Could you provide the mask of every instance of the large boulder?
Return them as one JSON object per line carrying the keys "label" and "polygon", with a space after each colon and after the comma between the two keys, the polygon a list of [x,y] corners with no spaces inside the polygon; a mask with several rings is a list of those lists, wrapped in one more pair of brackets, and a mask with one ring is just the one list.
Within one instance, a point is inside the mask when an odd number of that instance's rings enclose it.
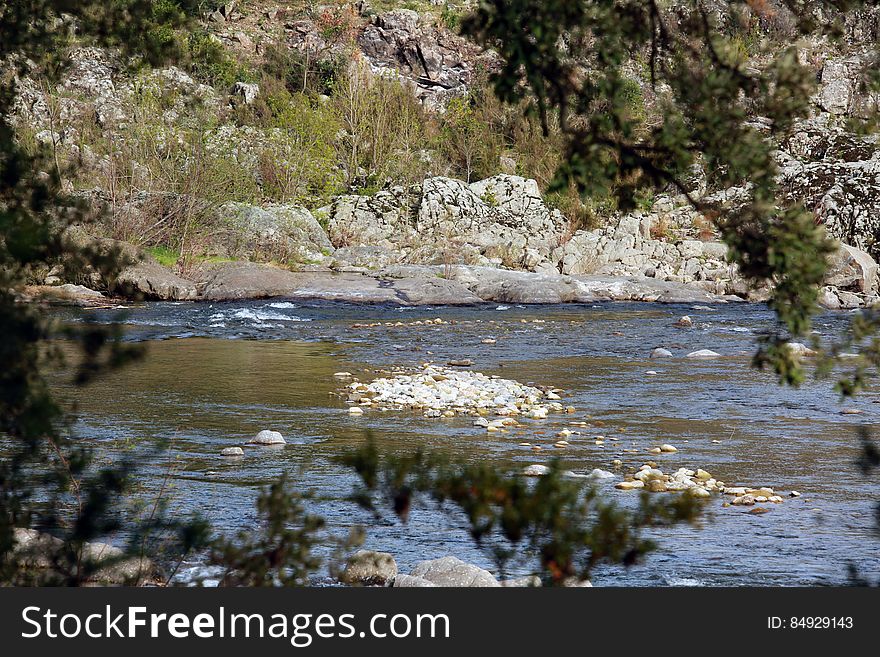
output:
{"label": "large boulder", "polygon": [[[541,199],[535,182],[517,177],[503,174],[471,185],[458,180],[442,177],[428,178],[423,182],[421,203],[419,207],[417,229],[420,235],[430,235],[436,240],[454,240],[477,247],[484,256],[497,259],[507,267],[522,268],[528,258],[533,268],[537,267],[559,243],[569,224],[560,213],[549,210]],[[538,255],[530,259],[531,251]]]}
{"label": "large boulder", "polygon": [[219,209],[220,217],[228,228],[228,255],[235,257],[286,262],[305,262],[318,261],[333,252],[333,246],[318,222],[307,209],[294,205],[269,205],[260,207],[237,203],[227,203]]}
{"label": "large boulder", "polygon": [[[541,198],[536,181],[508,175],[500,175],[469,185],[463,181],[442,177],[426,178],[420,187],[407,189],[398,187],[369,196],[340,196],[318,215],[327,217],[328,232],[333,245],[340,249],[376,248],[400,254],[398,261],[411,264],[451,264],[504,265],[512,268],[534,270],[549,265],[550,254],[562,239],[568,225],[561,213],[548,208]],[[337,258],[343,265],[380,266],[393,262],[381,252],[345,251]]]}
{"label": "large boulder", "polygon": [[385,74],[394,73],[410,85],[419,101],[433,109],[442,110],[451,97],[465,94],[477,68],[492,68],[498,60],[497,55],[484,49],[444,28],[423,20],[415,10],[397,9],[376,15],[358,36],[358,44],[372,68]]}
{"label": "large boulder", "polygon": [[840,244],[837,250],[828,258],[828,268],[825,279],[825,284],[845,290],[854,290],[868,294],[876,292],[878,281],[878,264],[868,253],[846,244]]}
{"label": "large boulder", "polygon": [[51,285],[29,286],[24,289],[23,296],[25,300],[46,303],[52,305],[66,305],[82,307],[92,307],[106,305],[109,301],[103,293],[83,286],[71,284],[64,284],[60,285]]}
{"label": "large boulder", "polygon": [[340,578],[342,582],[350,585],[383,586],[387,585],[394,581],[398,571],[397,565],[394,556],[388,553],[362,550],[357,552],[348,559],[346,566]]}
{"label": "large boulder", "polygon": [[329,237],[335,247],[339,248],[352,247],[378,247],[393,251],[415,242],[418,237],[415,224],[415,215],[417,204],[417,193],[414,201],[412,191],[401,187],[395,187],[390,190],[383,190],[371,196],[347,195],[336,197],[330,206],[318,211],[320,215],[326,216]]}
{"label": "large boulder", "polygon": [[559,210],[549,208],[542,199],[536,180],[505,174],[501,174],[474,183],[469,186],[472,191],[483,200],[493,206],[504,210],[515,218],[515,227],[529,237],[529,246],[543,253],[547,253],[558,245],[561,237],[568,228],[568,222]]}
{"label": "large boulder", "polygon": [[873,65],[869,60],[857,55],[851,55],[832,59],[826,62],[821,73],[821,82],[817,100],[820,107],[830,113],[836,115],[866,117],[880,108],[880,94],[863,91],[863,76],[867,68]]}
{"label": "large boulder", "polygon": [[195,283],[176,274],[152,259],[146,259],[122,270],[116,279],[112,287],[114,293],[126,296],[142,296],[147,299],[154,300],[174,300],[179,301],[194,300],[198,298],[198,291]]}
{"label": "large boulder", "polygon": [[412,577],[420,578],[440,587],[499,587],[500,585],[496,578],[486,570],[465,562],[453,556],[448,556],[442,558],[420,562],[416,565],[411,573]]}
{"label": "large boulder", "polygon": [[[157,573],[156,566],[146,558],[128,555],[120,548],[106,543],[96,542],[90,542],[82,544],[78,557],[79,567],[83,569],[83,579],[91,584],[112,585],[136,585],[153,578]],[[34,529],[16,528],[13,535],[13,545],[12,554],[15,560],[36,579],[45,576],[48,582],[53,582],[50,571],[56,564],[68,562],[66,551],[70,546],[60,539]]]}
{"label": "large boulder", "polygon": [[194,271],[193,275],[203,290],[202,297],[208,301],[275,297],[287,295],[300,284],[301,279],[296,273],[273,266],[246,262],[225,262],[221,263],[206,263]]}
{"label": "large boulder", "polygon": [[816,214],[817,220],[823,223],[831,236],[867,252],[874,258],[880,257],[880,159],[872,159],[853,162],[841,161],[822,161],[805,164],[798,162],[791,163],[781,170],[781,186],[789,200],[802,202]]}

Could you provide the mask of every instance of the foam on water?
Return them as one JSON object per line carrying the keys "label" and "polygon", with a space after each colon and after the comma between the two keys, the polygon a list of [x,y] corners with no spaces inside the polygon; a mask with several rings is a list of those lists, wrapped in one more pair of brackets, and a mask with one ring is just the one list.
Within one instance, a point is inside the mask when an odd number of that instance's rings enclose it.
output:
{"label": "foam on water", "polygon": [[236,320],[248,322],[255,324],[263,324],[266,322],[278,321],[291,322],[307,322],[312,320],[300,317],[266,309],[267,308],[281,308],[296,307],[293,303],[288,306],[282,306],[279,304],[270,304],[262,308],[253,309],[249,308],[240,308],[231,313],[222,311],[212,314],[209,318],[213,325],[222,323],[230,320],[234,321]]}

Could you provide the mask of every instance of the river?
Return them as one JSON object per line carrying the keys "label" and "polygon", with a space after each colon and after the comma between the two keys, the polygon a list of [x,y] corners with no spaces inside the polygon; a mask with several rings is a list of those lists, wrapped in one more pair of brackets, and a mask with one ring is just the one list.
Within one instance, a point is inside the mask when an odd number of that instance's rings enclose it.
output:
{"label": "river", "polygon": [[[561,457],[566,468],[579,472],[610,468],[615,457],[632,467],[654,458],[664,471],[702,467],[730,485],[766,486],[803,493],[758,516],[713,496],[701,527],[683,526],[653,532],[661,549],[635,568],[600,567],[593,576],[594,585],[813,585],[846,583],[848,562],[875,577],[880,571],[873,511],[878,489],[855,468],[858,426],[876,421],[880,397],[874,389],[843,403],[827,381],[811,381],[799,389],[779,387],[772,375],[749,367],[756,335],[772,325],[773,315],[765,306],[739,304],[708,306],[621,304],[534,306],[405,307],[265,300],[208,304],[147,303],[123,310],[127,339],[149,342],[148,358],[79,391],[64,390],[80,404],[76,432],[107,454],[149,446],[161,439],[171,440],[171,452],[143,464],[144,489],[156,490],[172,461],[171,511],[184,514],[198,509],[218,530],[231,532],[254,525],[256,491],[286,471],[302,489],[314,490],[320,499],[313,507],[335,527],[365,524],[368,548],[393,552],[403,573],[419,560],[452,554],[488,568],[491,564],[454,520],[429,507],[414,510],[409,523],[377,522],[346,499],[356,479],[332,458],[364,441],[369,430],[383,450],[438,449],[467,459],[527,465]],[[563,403],[576,407],[576,414],[531,421],[510,434],[488,434],[466,417],[430,419],[413,412],[369,410],[358,418],[347,414],[334,373],[344,369],[367,381],[380,369],[470,358],[476,371],[565,389]],[[283,449],[248,448],[243,459],[223,459],[221,448],[241,444],[261,429],[279,430],[290,443]],[[601,424],[563,450],[546,449],[536,453],[519,442],[552,445],[556,431],[573,420]],[[67,321],[109,321],[119,311],[70,309],[57,312]],[[816,330],[829,336],[846,322],[846,314],[830,313],[817,318]],[[613,481],[600,483],[604,496],[632,505],[638,494],[613,489]],[[724,357],[710,360],[684,359],[686,352],[712,348]],[[646,450],[661,443],[672,443],[679,452],[653,457]],[[675,359],[649,360],[653,347],[670,349]],[[595,446],[591,433],[614,435],[620,440]],[[674,321],[685,313],[694,319],[693,328],[678,328]],[[428,318],[443,318],[444,325],[412,325]],[[641,453],[617,455],[622,449],[638,449]],[[352,327],[379,321],[382,327]]]}

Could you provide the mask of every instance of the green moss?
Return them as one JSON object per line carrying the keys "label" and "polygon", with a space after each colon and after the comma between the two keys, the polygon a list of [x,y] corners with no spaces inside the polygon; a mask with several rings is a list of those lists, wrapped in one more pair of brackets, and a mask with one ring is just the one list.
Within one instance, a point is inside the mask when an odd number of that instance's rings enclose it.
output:
{"label": "green moss", "polygon": [[177,264],[181,254],[177,251],[165,246],[157,246],[146,249],[147,252],[160,264],[166,267],[172,267]]}

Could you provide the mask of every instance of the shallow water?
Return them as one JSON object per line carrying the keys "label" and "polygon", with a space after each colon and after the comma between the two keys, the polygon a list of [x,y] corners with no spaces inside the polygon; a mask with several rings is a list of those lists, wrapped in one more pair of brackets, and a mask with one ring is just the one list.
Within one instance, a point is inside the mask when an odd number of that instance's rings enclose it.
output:
{"label": "shallow water", "polygon": [[[772,377],[748,366],[757,333],[771,326],[772,315],[765,307],[740,305],[708,307],[616,304],[526,307],[406,308],[270,300],[211,304],[145,304],[125,309],[129,340],[150,340],[148,359],[75,394],[81,406],[77,432],[111,450],[137,448],[170,438],[174,511],[199,510],[220,530],[235,531],[254,523],[253,501],[258,488],[288,470],[300,486],[318,493],[316,508],[334,526],[368,525],[367,547],[392,552],[404,572],[418,560],[451,554],[487,566],[491,565],[454,521],[429,508],[417,509],[408,524],[376,522],[345,499],[356,480],[332,458],[363,441],[370,430],[382,449],[406,451],[422,445],[474,460],[529,464],[560,457],[571,470],[610,469],[613,458],[635,467],[652,458],[666,473],[679,467],[704,468],[729,485],[769,486],[804,493],[758,516],[741,507],[724,508],[718,495],[708,504],[709,515],[700,528],[685,526],[654,532],[662,549],[637,568],[600,568],[593,580],[598,585],[810,585],[846,582],[848,561],[877,576],[880,566],[872,514],[877,490],[853,467],[857,452],[856,427],[877,420],[879,395],[871,391],[843,404],[827,382],[812,382],[797,390],[779,387]],[[370,411],[352,418],[336,393],[342,385],[331,375],[343,369],[369,381],[378,369],[471,358],[477,371],[565,389],[564,403],[578,412],[530,422],[508,434],[487,434],[467,418],[429,419],[408,411]],[[221,459],[220,448],[240,444],[264,427],[280,431],[290,443],[284,449],[247,449],[243,459]],[[571,439],[568,449],[533,452],[522,441],[551,446],[557,430],[574,419],[605,423]],[[414,321],[439,317],[456,324],[352,328],[353,323]],[[103,310],[64,310],[60,314],[72,321],[111,319],[113,313]],[[166,470],[164,456],[145,468],[145,487],[156,488]],[[819,332],[831,333],[845,322],[844,314],[827,314],[816,323]],[[611,498],[632,505],[638,495],[612,489],[613,482],[600,484]],[[684,353],[711,348],[725,357],[714,360],[684,360]],[[657,345],[671,350],[677,358],[651,361],[647,355]],[[671,442],[679,452],[654,456],[647,448]],[[695,319],[693,329],[672,326],[683,313]],[[599,448],[591,438],[596,434],[619,437]],[[862,415],[840,414],[844,407],[862,409]],[[498,339],[495,345],[480,344],[487,337]],[[617,455],[633,447],[641,453]]]}

